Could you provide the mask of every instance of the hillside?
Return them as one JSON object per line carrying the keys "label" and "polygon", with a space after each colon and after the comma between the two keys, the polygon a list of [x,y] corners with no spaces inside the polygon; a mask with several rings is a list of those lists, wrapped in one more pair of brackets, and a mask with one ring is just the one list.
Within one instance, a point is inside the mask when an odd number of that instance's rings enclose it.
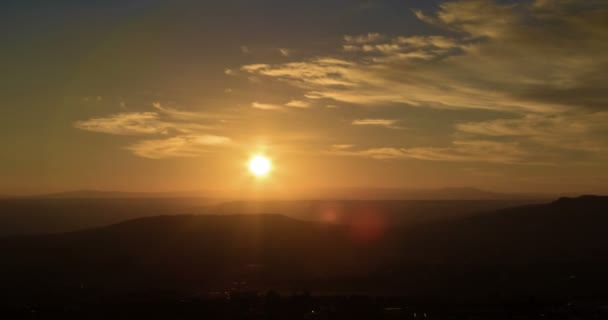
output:
{"label": "hillside", "polygon": [[202,198],[57,198],[36,198],[0,199],[0,235],[10,235],[66,232],[118,223],[130,219],[162,215],[191,214],[261,214],[268,213],[285,215],[304,220],[343,223],[356,217],[372,214],[380,216],[386,224],[414,224],[451,219],[513,206],[539,202],[532,200],[497,200],[479,201],[475,200],[433,201],[358,201],[354,200],[326,201],[319,200],[309,201],[241,201],[218,203]]}
{"label": "hillside", "polygon": [[23,288],[24,283],[34,287],[73,286],[85,285],[110,290],[144,288],[170,288],[176,290],[227,290],[235,281],[257,289],[276,288],[286,290],[305,287],[317,291],[331,290],[360,291],[441,296],[457,290],[461,296],[485,296],[489,294],[528,294],[568,296],[585,293],[605,293],[608,283],[604,271],[608,264],[608,240],[605,236],[605,227],[608,223],[608,197],[581,197],[574,199],[561,199],[551,203],[506,209],[456,220],[409,227],[385,227],[372,219],[340,225],[301,221],[279,215],[199,215],[164,216],[136,219],[105,227],[69,233],[39,236],[19,236],[0,239],[0,249],[5,254],[0,270],[0,279],[6,285]]}

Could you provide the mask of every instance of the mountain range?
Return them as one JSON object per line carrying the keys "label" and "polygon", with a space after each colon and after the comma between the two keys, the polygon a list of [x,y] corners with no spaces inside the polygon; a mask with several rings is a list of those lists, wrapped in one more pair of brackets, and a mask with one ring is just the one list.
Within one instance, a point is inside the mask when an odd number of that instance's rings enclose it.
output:
{"label": "mountain range", "polygon": [[108,226],[67,233],[0,238],[0,249],[3,254],[3,262],[0,266],[0,281],[14,290],[21,288],[96,288],[100,290],[142,290],[151,288],[173,290],[229,290],[234,283],[243,283],[255,290],[304,288],[315,291],[378,292],[405,295],[443,297],[458,294],[460,298],[521,295],[534,296],[570,296],[608,293],[608,277],[604,272],[608,265],[608,239],[605,235],[605,227],[608,223],[608,197],[584,196],[577,198],[563,198],[549,203],[528,205],[465,216],[460,218],[413,225],[385,225],[372,214],[342,223],[304,221],[276,214],[209,215],[182,215],[139,218]]}

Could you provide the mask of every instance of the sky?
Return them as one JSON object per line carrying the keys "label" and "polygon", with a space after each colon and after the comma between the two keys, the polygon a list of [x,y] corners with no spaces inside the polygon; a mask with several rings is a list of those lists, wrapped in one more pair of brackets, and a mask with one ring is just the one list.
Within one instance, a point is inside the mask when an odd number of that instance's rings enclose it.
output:
{"label": "sky", "polygon": [[[0,3],[0,129],[0,194],[28,194],[84,189],[163,192],[212,190],[237,194],[254,190],[298,194],[298,190],[328,188],[437,188],[466,186],[505,192],[553,192],[608,193],[608,2],[601,0],[459,0],[455,1],[361,0],[257,1],[63,0],[50,1],[10,0]],[[259,153],[273,160],[273,172],[264,179],[252,177],[245,167],[248,159]]]}

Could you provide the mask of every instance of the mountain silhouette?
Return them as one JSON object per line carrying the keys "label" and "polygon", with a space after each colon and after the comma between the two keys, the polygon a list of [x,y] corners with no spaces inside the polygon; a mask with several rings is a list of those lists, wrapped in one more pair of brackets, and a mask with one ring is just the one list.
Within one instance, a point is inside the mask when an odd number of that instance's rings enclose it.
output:
{"label": "mountain silhouette", "polygon": [[442,221],[523,204],[536,203],[540,200],[490,200],[482,201],[456,200],[438,201],[422,200],[398,201],[359,200],[263,201],[238,201],[218,203],[204,198],[173,198],[169,197],[157,198],[134,197],[130,198],[68,198],[34,198],[0,199],[0,235],[34,234],[66,232],[107,225],[131,219],[151,216],[185,214],[252,214],[269,213],[280,214],[303,220],[344,223],[357,217],[371,213],[382,217],[387,224],[408,225]]}
{"label": "mountain silhouette", "polygon": [[589,260],[603,260],[608,257],[608,237],[605,237],[605,227],[608,223],[608,197],[594,196],[582,196],[577,198],[562,198],[548,204],[540,204],[504,209],[461,219],[447,223],[434,224],[420,229],[411,231],[408,236],[410,240],[425,244],[424,259],[449,259],[452,263],[459,260],[481,263],[497,263],[506,264],[544,262],[583,262]]}
{"label": "mountain silhouette", "polygon": [[0,238],[0,249],[3,254],[3,262],[0,266],[0,282],[11,288],[69,287],[86,286],[109,290],[162,288],[176,290],[226,290],[236,281],[258,289],[306,288],[319,291],[330,290],[359,291],[442,296],[456,289],[462,297],[514,293],[562,295],[566,296],[584,293],[606,293],[608,286],[608,279],[604,271],[608,264],[608,239],[605,235],[605,227],[608,223],[608,197],[583,196],[578,198],[563,198],[547,204],[522,206],[446,221],[406,227],[383,225],[368,215],[368,220],[338,224],[302,221],[275,214],[255,215],[185,215],[140,218],[104,227],[68,233],[33,236],[16,236]]}

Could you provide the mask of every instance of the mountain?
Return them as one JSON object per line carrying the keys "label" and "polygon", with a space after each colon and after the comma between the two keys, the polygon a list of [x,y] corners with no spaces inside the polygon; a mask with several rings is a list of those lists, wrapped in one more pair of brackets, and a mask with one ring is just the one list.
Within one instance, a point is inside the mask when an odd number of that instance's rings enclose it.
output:
{"label": "mountain", "polygon": [[3,238],[0,242],[0,250],[7,254],[0,269],[0,275],[11,275],[2,279],[3,284],[18,287],[26,283],[37,286],[78,286],[83,283],[89,286],[112,288],[110,289],[152,287],[168,288],[199,287],[221,289],[231,285],[232,281],[246,279],[260,286],[268,284],[279,285],[284,282],[295,283],[326,272],[333,274],[348,274],[347,269],[362,270],[366,264],[360,254],[348,241],[348,230],[341,227],[299,221],[278,215],[209,215],[205,216],[179,215],[136,219],[106,227],[62,234]]}
{"label": "mountain", "polygon": [[274,201],[240,201],[226,202],[208,207],[207,212],[217,214],[249,214],[272,213],[282,214],[298,219],[343,224],[350,224],[367,219],[371,216],[386,227],[403,226],[412,226],[442,221],[448,221],[515,206],[538,203],[542,200],[333,200],[314,200],[284,201],[276,200]]}
{"label": "mountain", "polygon": [[62,192],[21,197],[21,198],[42,199],[118,199],[141,198],[202,198],[201,193],[195,192],[175,192],[171,193],[167,192],[158,192],[154,193],[150,192],[133,192],[111,191],[87,190],[77,190],[73,191],[68,191]]}
{"label": "mountain", "polygon": [[562,198],[547,204],[538,204],[504,209],[445,223],[429,225],[409,233],[408,239],[425,245],[424,255],[419,259],[441,261],[486,264],[501,264],[562,263],[608,260],[608,239],[605,235],[605,227],[608,223],[608,197],[596,196],[582,196],[577,198]]}
{"label": "mountain", "polygon": [[453,187],[449,188],[429,189],[395,188],[336,188],[318,189],[306,191],[302,191],[304,197],[311,199],[336,200],[509,200],[550,199],[554,196],[543,194],[517,193],[502,193],[489,191],[468,187]]}
{"label": "mountain", "polygon": [[11,199],[0,199],[0,236],[5,235],[67,232],[117,223],[121,221],[148,216],[153,216],[175,214],[200,213],[203,208],[214,203],[202,198],[15,198]]}
{"label": "mountain", "polygon": [[109,194],[105,197],[91,197],[86,194],[77,193],[83,197],[62,197],[0,199],[0,235],[6,235],[65,232],[117,223],[125,220],[149,216],[184,214],[251,214],[270,213],[281,214],[302,220],[321,221],[336,223],[348,223],[365,217],[371,214],[382,219],[382,223],[388,225],[398,224],[403,225],[417,224],[448,220],[503,208],[537,202],[538,200],[438,201],[325,201],[321,200],[311,201],[239,201],[220,203],[205,198],[137,197],[114,197]]}
{"label": "mountain", "polygon": [[229,290],[235,281],[260,290],[272,288],[287,290],[306,288],[317,291],[376,292],[451,298],[527,295],[550,297],[569,297],[585,294],[608,294],[608,277],[605,273],[608,263],[608,239],[605,235],[605,227],[608,223],[608,197],[585,196],[577,198],[563,198],[550,203],[517,207],[452,220],[413,226],[384,226],[371,215],[364,220],[343,224],[332,224],[302,221],[278,215],[187,215],[140,218],[109,226],[68,233],[37,236],[17,236],[0,238],[0,251],[4,253],[0,271],[0,283],[13,290],[32,290],[36,288],[67,288],[84,286],[101,290],[147,290],[151,288],[177,290]]}

